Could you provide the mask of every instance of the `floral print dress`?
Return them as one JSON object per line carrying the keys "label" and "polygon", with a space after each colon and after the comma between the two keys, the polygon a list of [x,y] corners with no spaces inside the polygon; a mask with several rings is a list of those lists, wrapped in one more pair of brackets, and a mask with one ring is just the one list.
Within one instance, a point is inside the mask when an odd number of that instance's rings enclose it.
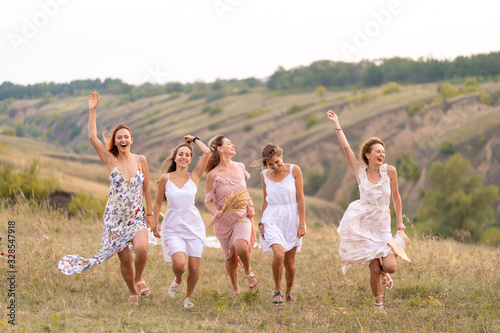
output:
{"label": "floral print dress", "polygon": [[128,246],[138,231],[146,227],[146,224],[143,201],[143,187],[144,175],[140,168],[139,158],[137,155],[138,171],[131,179],[127,179],[122,176],[118,170],[116,158],[115,159],[115,167],[109,178],[110,180],[110,191],[109,196],[104,213],[104,229],[99,251],[96,255],[89,259],[82,258],[78,255],[67,255],[60,260],[58,268],[63,274],[70,275],[76,273],[80,273],[92,267],[102,263]]}
{"label": "floral print dress", "polygon": [[350,266],[356,264],[369,265],[373,259],[385,257],[391,253],[394,253],[387,243],[392,240],[391,227],[391,217],[389,208],[391,192],[390,183],[390,179],[387,173],[387,164],[383,164],[379,170],[381,178],[376,184],[370,183],[367,177],[365,165],[361,165],[359,169],[359,181],[360,199],[353,202],[349,205],[339,224],[338,233],[340,237],[340,244],[339,251],[341,259],[344,265],[342,268],[344,275]]}

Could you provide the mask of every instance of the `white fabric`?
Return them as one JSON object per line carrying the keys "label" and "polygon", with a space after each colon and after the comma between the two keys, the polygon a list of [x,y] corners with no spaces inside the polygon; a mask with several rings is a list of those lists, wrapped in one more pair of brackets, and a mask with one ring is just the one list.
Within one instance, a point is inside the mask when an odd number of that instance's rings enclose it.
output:
{"label": "white fabric", "polygon": [[377,184],[371,184],[368,179],[366,173],[366,167],[362,164],[359,169],[359,181],[360,199],[353,202],[349,205],[339,224],[338,232],[340,239],[339,254],[344,265],[342,268],[344,275],[350,266],[356,264],[369,265],[372,260],[378,258],[383,258],[393,252],[390,246],[386,244],[393,239],[391,232],[391,219],[389,206],[391,193],[390,183],[390,179],[387,173],[387,164],[384,164],[379,168],[381,177]]}
{"label": "white fabric", "polygon": [[286,178],[280,182],[274,182],[267,177],[267,170],[263,170],[263,174],[266,187],[266,199],[267,205],[260,222],[264,224],[264,240],[260,234],[260,242],[263,252],[267,254],[273,254],[272,247],[273,243],[282,245],[286,253],[296,246],[296,252],[300,252],[302,244],[302,238],[297,238],[297,231],[300,220],[297,203],[295,179],[292,174],[294,165],[290,164],[290,172]]}
{"label": "white fabric", "polygon": [[[205,250],[206,244],[206,232],[204,223],[198,210],[195,206],[195,197],[197,190],[197,186],[190,178],[180,190],[172,181],[168,180],[165,186],[165,196],[167,200],[167,209],[161,227],[161,239],[165,261],[172,262],[171,254],[175,253],[170,248],[170,243],[177,244],[176,248],[184,248],[190,251],[192,250],[193,256],[199,256],[193,254],[200,254]],[[183,246],[178,244],[182,243],[187,243]],[[192,240],[194,244],[190,244]],[[189,252],[185,254],[191,255]]]}

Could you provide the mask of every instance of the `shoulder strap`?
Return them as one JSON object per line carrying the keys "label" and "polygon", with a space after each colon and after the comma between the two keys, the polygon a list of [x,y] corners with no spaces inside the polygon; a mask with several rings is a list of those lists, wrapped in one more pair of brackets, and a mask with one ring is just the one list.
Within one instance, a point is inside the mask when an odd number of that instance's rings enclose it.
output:
{"label": "shoulder strap", "polygon": [[290,169],[289,173],[292,174],[292,169],[293,171],[294,164],[290,164]]}
{"label": "shoulder strap", "polygon": [[140,165],[139,155],[135,155],[137,156],[138,170],[140,171],[141,170]]}
{"label": "shoulder strap", "polygon": [[117,167],[117,158],[115,156],[115,167]]}

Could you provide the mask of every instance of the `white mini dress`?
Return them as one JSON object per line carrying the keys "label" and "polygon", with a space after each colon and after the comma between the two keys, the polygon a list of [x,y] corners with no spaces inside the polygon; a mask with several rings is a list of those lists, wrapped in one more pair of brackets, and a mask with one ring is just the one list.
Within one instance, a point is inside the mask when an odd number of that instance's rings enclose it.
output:
{"label": "white mini dress", "polygon": [[260,234],[260,242],[263,252],[267,254],[273,254],[271,245],[278,244],[282,245],[286,253],[296,246],[296,252],[300,252],[302,244],[302,238],[297,238],[297,231],[300,220],[296,196],[296,187],[294,178],[292,172],[294,165],[291,163],[289,175],[283,180],[279,182],[274,182],[267,177],[268,170],[264,170],[263,174],[266,187],[266,198],[267,206],[262,215],[261,221],[264,225],[265,230],[264,234],[265,240]]}
{"label": "white mini dress", "polygon": [[201,258],[206,246],[206,232],[205,225],[198,210],[195,206],[195,198],[197,191],[197,187],[191,178],[180,189],[172,182],[168,179],[165,186],[165,196],[167,200],[167,209],[161,227],[161,241],[163,249],[165,261],[172,262],[171,255],[180,251],[189,256]]}

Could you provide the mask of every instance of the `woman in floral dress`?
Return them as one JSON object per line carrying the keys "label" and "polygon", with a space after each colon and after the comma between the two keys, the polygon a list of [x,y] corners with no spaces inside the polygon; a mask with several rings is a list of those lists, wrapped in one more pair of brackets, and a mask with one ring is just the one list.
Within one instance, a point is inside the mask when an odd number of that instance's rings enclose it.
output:
{"label": "woman in floral dress", "polygon": [[250,199],[246,208],[238,212],[232,212],[222,213],[222,209],[227,198],[241,189],[246,187],[245,176],[250,177],[243,164],[231,160],[235,153],[235,145],[222,135],[218,135],[210,140],[209,145],[211,152],[208,163],[205,169],[207,176],[205,192],[205,205],[216,220],[214,227],[215,233],[223,249],[226,262],[226,269],[231,280],[234,297],[239,293],[238,280],[238,257],[242,262],[249,286],[252,291],[257,289],[257,280],[250,266],[251,251],[256,241],[255,233],[252,219],[255,214],[253,204]]}
{"label": "woman in floral dress", "polygon": [[335,124],[336,133],[343,148],[348,162],[357,180],[360,192],[360,200],[355,201],[350,204],[340,222],[338,230],[340,238],[340,245],[339,252],[343,263],[342,272],[346,273],[349,267],[355,264],[369,265],[370,271],[370,286],[375,297],[374,307],[377,312],[386,313],[383,305],[381,290],[384,285],[388,290],[392,288],[393,282],[389,274],[396,272],[396,255],[387,243],[393,239],[391,231],[391,219],[389,206],[391,198],[391,192],[397,220],[397,229],[405,231],[405,227],[402,220],[402,203],[398,188],[397,173],[394,167],[383,163],[385,158],[385,144],[378,138],[371,138],[362,145],[360,155],[363,164],[357,160],[342,130],[337,115],[330,109],[327,114],[329,119]]}
{"label": "woman in floral dress", "polygon": [[[89,138],[100,159],[105,163],[110,174],[110,191],[104,214],[104,229],[99,252],[92,258],[86,259],[76,255],[68,255],[62,258],[59,263],[59,270],[63,273],[68,275],[81,272],[106,261],[114,255],[119,254],[121,272],[130,292],[129,303],[138,306],[138,296],[148,296],[150,291],[142,277],[147,260],[148,250],[148,237],[147,226],[152,220],[152,213],[151,196],[149,186],[149,175],[147,162],[144,156],[132,154],[129,149],[134,141],[130,130],[126,125],[117,125],[112,132],[111,138],[106,148],[97,137],[96,122],[96,110],[99,103],[99,94],[95,92],[89,96]],[[135,249],[135,261],[128,246],[131,242]],[[147,210],[147,219],[144,211],[143,196],[146,200]],[[135,277],[134,274],[133,261],[135,265]]]}

